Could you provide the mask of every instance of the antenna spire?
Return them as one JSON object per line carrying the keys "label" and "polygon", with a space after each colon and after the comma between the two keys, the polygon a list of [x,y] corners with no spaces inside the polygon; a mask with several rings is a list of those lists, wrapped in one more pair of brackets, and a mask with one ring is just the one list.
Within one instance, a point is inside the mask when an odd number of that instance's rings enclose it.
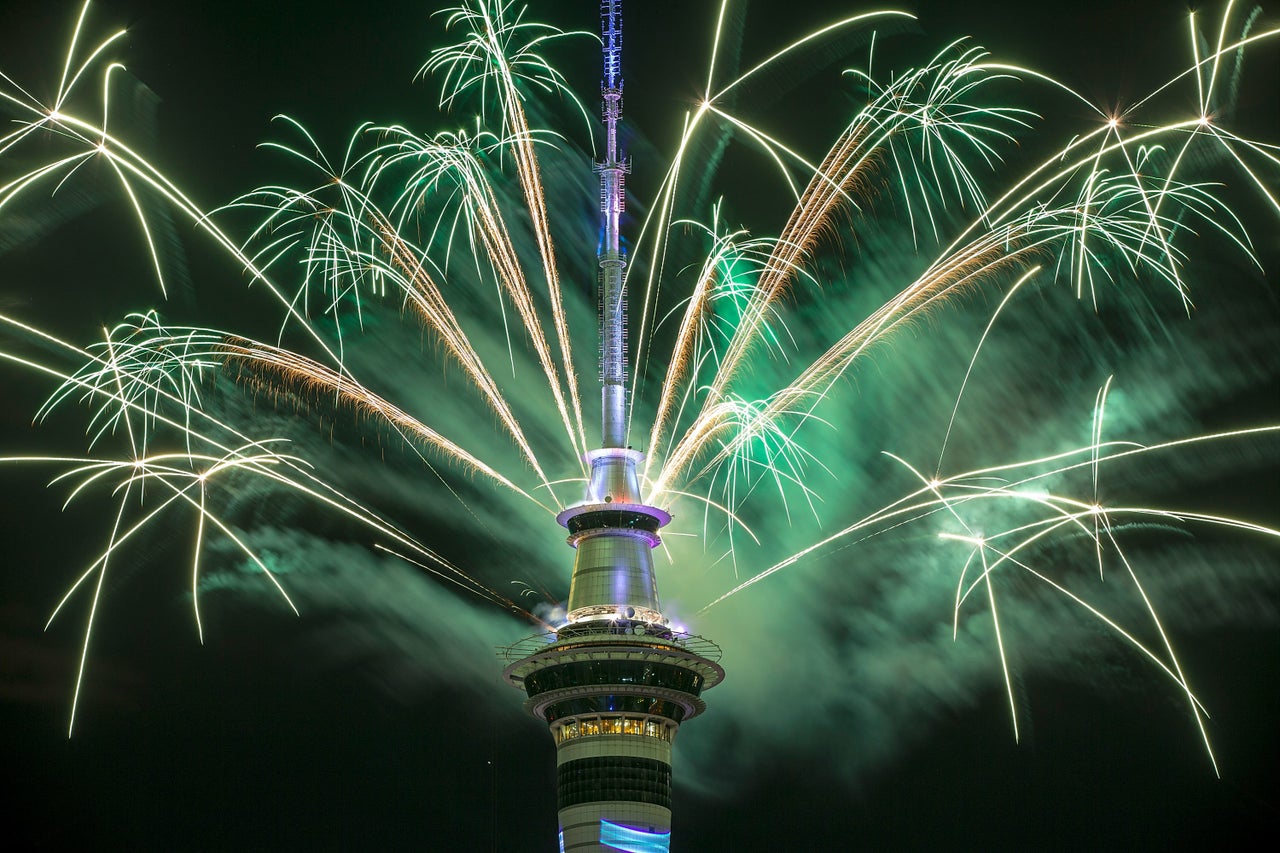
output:
{"label": "antenna spire", "polygon": [[620,245],[619,219],[625,205],[625,176],[631,167],[619,157],[617,134],[622,112],[623,79],[621,72],[622,28],[621,0],[601,0],[601,28],[603,53],[602,110],[606,133],[605,159],[594,166],[600,177],[601,210],[603,215],[603,238],[598,252],[600,313],[600,378],[602,385],[602,447],[620,448],[625,446],[627,429],[627,317],[624,277],[625,255]]}

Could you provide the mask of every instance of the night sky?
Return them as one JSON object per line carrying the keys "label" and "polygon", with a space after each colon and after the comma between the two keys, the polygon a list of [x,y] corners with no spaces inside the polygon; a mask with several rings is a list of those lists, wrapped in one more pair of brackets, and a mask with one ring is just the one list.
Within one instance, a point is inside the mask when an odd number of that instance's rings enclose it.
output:
{"label": "night sky", "polygon": [[[47,633],[43,621],[108,532],[110,501],[87,499],[62,512],[65,488],[44,489],[52,469],[0,465],[0,734],[13,849],[316,850],[379,849],[553,851],[555,840],[554,749],[543,725],[524,716],[492,650],[537,628],[402,564],[369,556],[370,535],[289,503],[235,506],[238,523],[256,527],[302,601],[300,618],[237,568],[225,547],[209,555],[206,640],[196,638],[188,592],[189,531],[161,529],[133,549],[106,590],[74,737],[65,736],[87,602],[82,599]],[[673,851],[899,849],[1205,849],[1280,832],[1280,548],[1264,536],[1133,532],[1190,681],[1205,705],[1222,778],[1216,778],[1179,692],[1083,618],[1066,631],[1055,609],[1012,617],[1021,743],[1014,743],[998,661],[988,641],[962,633],[954,660],[898,651],[949,627],[954,574],[929,605],[937,620],[863,631],[910,608],[887,587],[904,579],[913,544],[870,543],[821,555],[698,618],[690,612],[735,582],[727,567],[671,591],[693,627],[721,644],[728,677],[676,743]],[[272,136],[271,116],[286,111],[335,146],[363,119],[441,129],[434,86],[412,78],[442,30],[428,3],[181,3],[105,0],[91,9],[90,34],[130,28],[115,54],[150,91],[123,108],[149,157],[209,209],[272,179],[280,161],[255,147]],[[1133,405],[1154,398],[1142,383],[1177,374],[1177,417],[1151,403],[1135,427],[1204,430],[1280,422],[1280,239],[1276,211],[1242,201],[1264,273],[1212,244],[1192,268],[1193,318],[1153,307],[1153,325],[1093,318],[1130,362]],[[1186,65],[1184,8],[1163,2],[1036,7],[977,0],[919,4],[920,23],[885,38],[881,69],[917,62],[956,36],[971,35],[1000,58],[1058,75],[1100,105],[1123,104]],[[0,228],[0,310],[77,340],[160,301],[136,235],[104,174],[89,172],[46,207],[30,203]],[[514,578],[566,596],[571,555],[553,524],[527,551],[461,534],[433,497],[414,506],[414,484],[439,491],[439,482],[368,432],[319,415],[321,465],[416,536],[507,595]],[[702,83],[713,2],[629,1],[624,62],[634,215],[657,184],[657,171]],[[979,331],[995,302],[976,298],[935,313],[851,380],[868,419],[841,427],[865,437],[839,447],[874,457],[900,434],[909,443],[915,388],[937,392],[918,405],[946,421],[959,375],[914,377],[897,392],[876,384],[930,358],[968,361],[938,341],[953,312]],[[1152,484],[1159,502],[1280,524],[1280,441],[1244,443],[1129,475]],[[274,306],[244,291],[244,276],[180,222],[170,227],[174,316],[270,335]],[[839,69],[865,61],[865,46],[850,42],[851,55],[793,68],[789,94],[752,115],[817,157],[850,99]],[[68,2],[0,8],[0,70],[49,92],[77,8]],[[67,415],[34,430],[29,419],[54,387],[41,377],[0,366],[0,455],[83,452],[83,423]],[[857,5],[756,1],[747,17],[743,63]],[[721,175],[733,216],[766,234],[780,229],[783,186],[757,179],[759,160],[732,154]],[[1278,45],[1269,45],[1246,68],[1235,120],[1256,136],[1277,141]],[[1047,116],[1036,128],[1053,142],[1095,121],[1082,106],[1035,88],[1020,103]],[[594,113],[598,56],[586,39],[560,53],[568,79]],[[531,13],[570,29],[598,26],[594,1],[531,2]],[[1033,374],[1069,373],[1063,349],[1016,347],[992,350]],[[874,279],[857,257],[893,242],[868,226],[836,263]],[[827,525],[868,512],[833,486]],[[1067,340],[1045,319],[1018,322],[1019,340]],[[958,454],[1001,441],[1001,427],[973,426]],[[502,518],[501,503],[462,487],[484,518]],[[244,398],[225,404],[284,419],[267,401]],[[1081,356],[1079,387],[1089,387],[1102,356]],[[863,481],[890,469],[847,456]],[[0,348],[44,357],[49,352],[0,336]],[[854,563],[876,577],[862,587],[844,582]],[[873,637],[895,637],[893,655],[869,646]],[[868,661],[883,663],[863,691],[859,681]],[[744,575],[769,565],[747,556]]]}

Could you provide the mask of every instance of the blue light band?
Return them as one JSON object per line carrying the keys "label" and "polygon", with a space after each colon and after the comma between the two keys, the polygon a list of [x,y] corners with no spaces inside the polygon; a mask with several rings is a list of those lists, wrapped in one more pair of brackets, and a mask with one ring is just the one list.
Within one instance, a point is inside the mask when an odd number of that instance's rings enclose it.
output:
{"label": "blue light band", "polygon": [[624,853],[669,853],[670,832],[660,833],[653,833],[616,824],[602,819],[601,823],[600,838],[601,843]]}

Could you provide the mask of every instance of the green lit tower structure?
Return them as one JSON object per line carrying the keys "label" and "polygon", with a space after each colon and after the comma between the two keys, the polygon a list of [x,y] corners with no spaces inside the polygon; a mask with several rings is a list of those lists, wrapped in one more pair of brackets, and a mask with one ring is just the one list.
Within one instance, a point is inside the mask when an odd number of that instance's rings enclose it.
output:
{"label": "green lit tower structure", "polygon": [[671,818],[672,745],[679,726],[706,709],[700,694],[724,679],[716,645],[675,629],[661,612],[651,550],[660,543],[659,530],[672,519],[668,513],[643,501],[636,468],[643,455],[626,446],[627,376],[625,254],[620,245],[619,226],[628,164],[619,157],[617,134],[622,111],[621,0],[601,0],[604,69],[602,89],[606,158],[595,165],[600,177],[604,237],[599,251],[600,377],[602,388],[602,447],[587,454],[590,469],[586,498],[557,515],[576,551],[566,621],[553,632],[527,639],[504,650],[506,680],[526,693],[525,709],[548,724],[557,746],[557,794],[561,853],[599,852],[662,853],[669,850]]}

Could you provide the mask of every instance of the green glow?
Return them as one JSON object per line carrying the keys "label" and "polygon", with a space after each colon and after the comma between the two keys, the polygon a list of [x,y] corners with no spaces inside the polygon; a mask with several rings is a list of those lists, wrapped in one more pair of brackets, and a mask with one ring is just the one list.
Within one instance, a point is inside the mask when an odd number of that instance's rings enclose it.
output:
{"label": "green glow", "polygon": [[[813,660],[835,703],[888,730],[901,725],[884,706],[895,689],[910,703],[961,702],[993,680],[1007,692],[1015,734],[1020,711],[1013,679],[1021,659],[1056,663],[1098,624],[1176,686],[1209,748],[1203,713],[1166,629],[1191,608],[1160,606],[1145,531],[1230,530],[1269,540],[1274,528],[1164,502],[1222,444],[1274,450],[1274,428],[1203,433],[1196,402],[1246,392],[1278,373],[1274,345],[1263,336],[1184,336],[1182,324],[1223,245],[1242,266],[1256,265],[1249,230],[1275,235],[1277,149],[1208,119],[1242,51],[1274,47],[1275,29],[1232,42],[1227,18],[1208,56],[1192,40],[1193,66],[1134,112],[1091,119],[1060,141],[1037,139],[1034,115],[996,95],[1023,89],[1079,107],[1080,95],[1034,71],[1005,65],[963,41],[898,74],[856,70],[848,79],[860,98],[829,150],[813,152],[730,103],[741,82],[809,43],[804,38],[725,83],[712,58],[706,90],[636,231],[629,270],[636,356],[633,435],[648,455],[648,494],[678,517],[664,543],[676,567],[662,583],[678,616],[703,608],[706,629],[763,669],[783,664],[761,638],[803,627],[839,635],[848,648],[815,646]],[[593,279],[594,249],[579,214],[594,196],[576,100],[548,53],[586,42],[515,14],[511,3],[470,1],[445,17],[452,44],[434,51],[423,70],[442,81],[441,108],[480,113],[439,119],[467,131],[361,125],[336,154],[288,117],[270,148],[283,176],[211,214],[197,208],[168,176],[110,134],[106,96],[86,90],[112,40],[85,52],[78,25],[51,105],[4,78],[0,95],[20,120],[0,141],[0,216],[105,158],[139,224],[162,289],[166,271],[145,198],[160,198],[250,272],[256,309],[277,318],[272,341],[168,320],[158,310],[131,316],[87,345],[69,343],[6,315],[0,360],[55,383],[39,418],[84,415],[87,452],[0,460],[46,465],[74,500],[102,499],[105,543],[67,593],[93,596],[80,668],[83,672],[106,570],[153,525],[190,525],[192,612],[203,633],[200,593],[236,586],[235,565],[298,610],[286,588],[300,583],[311,600],[327,600],[304,562],[272,559],[286,539],[330,569],[319,534],[308,536],[306,505],[320,507],[381,549],[349,561],[385,569],[389,555],[535,624],[554,617],[569,562],[550,517],[580,496],[586,435],[579,376],[591,374],[594,306],[567,282]],[[732,222],[732,191],[711,174],[721,155],[715,134],[734,134],[794,197],[772,223],[778,237],[756,236]],[[751,666],[726,683],[727,705],[750,709],[765,689]],[[1225,325],[1259,307],[1208,297],[1210,317]],[[685,209],[708,186],[729,196],[709,210]],[[1254,193],[1243,200],[1219,185],[1224,172]],[[554,125],[558,96],[570,95],[569,121]],[[875,13],[832,26],[868,25],[900,13]],[[42,361],[22,355],[31,340],[55,354]],[[1028,167],[1013,143],[1044,155]]]}

